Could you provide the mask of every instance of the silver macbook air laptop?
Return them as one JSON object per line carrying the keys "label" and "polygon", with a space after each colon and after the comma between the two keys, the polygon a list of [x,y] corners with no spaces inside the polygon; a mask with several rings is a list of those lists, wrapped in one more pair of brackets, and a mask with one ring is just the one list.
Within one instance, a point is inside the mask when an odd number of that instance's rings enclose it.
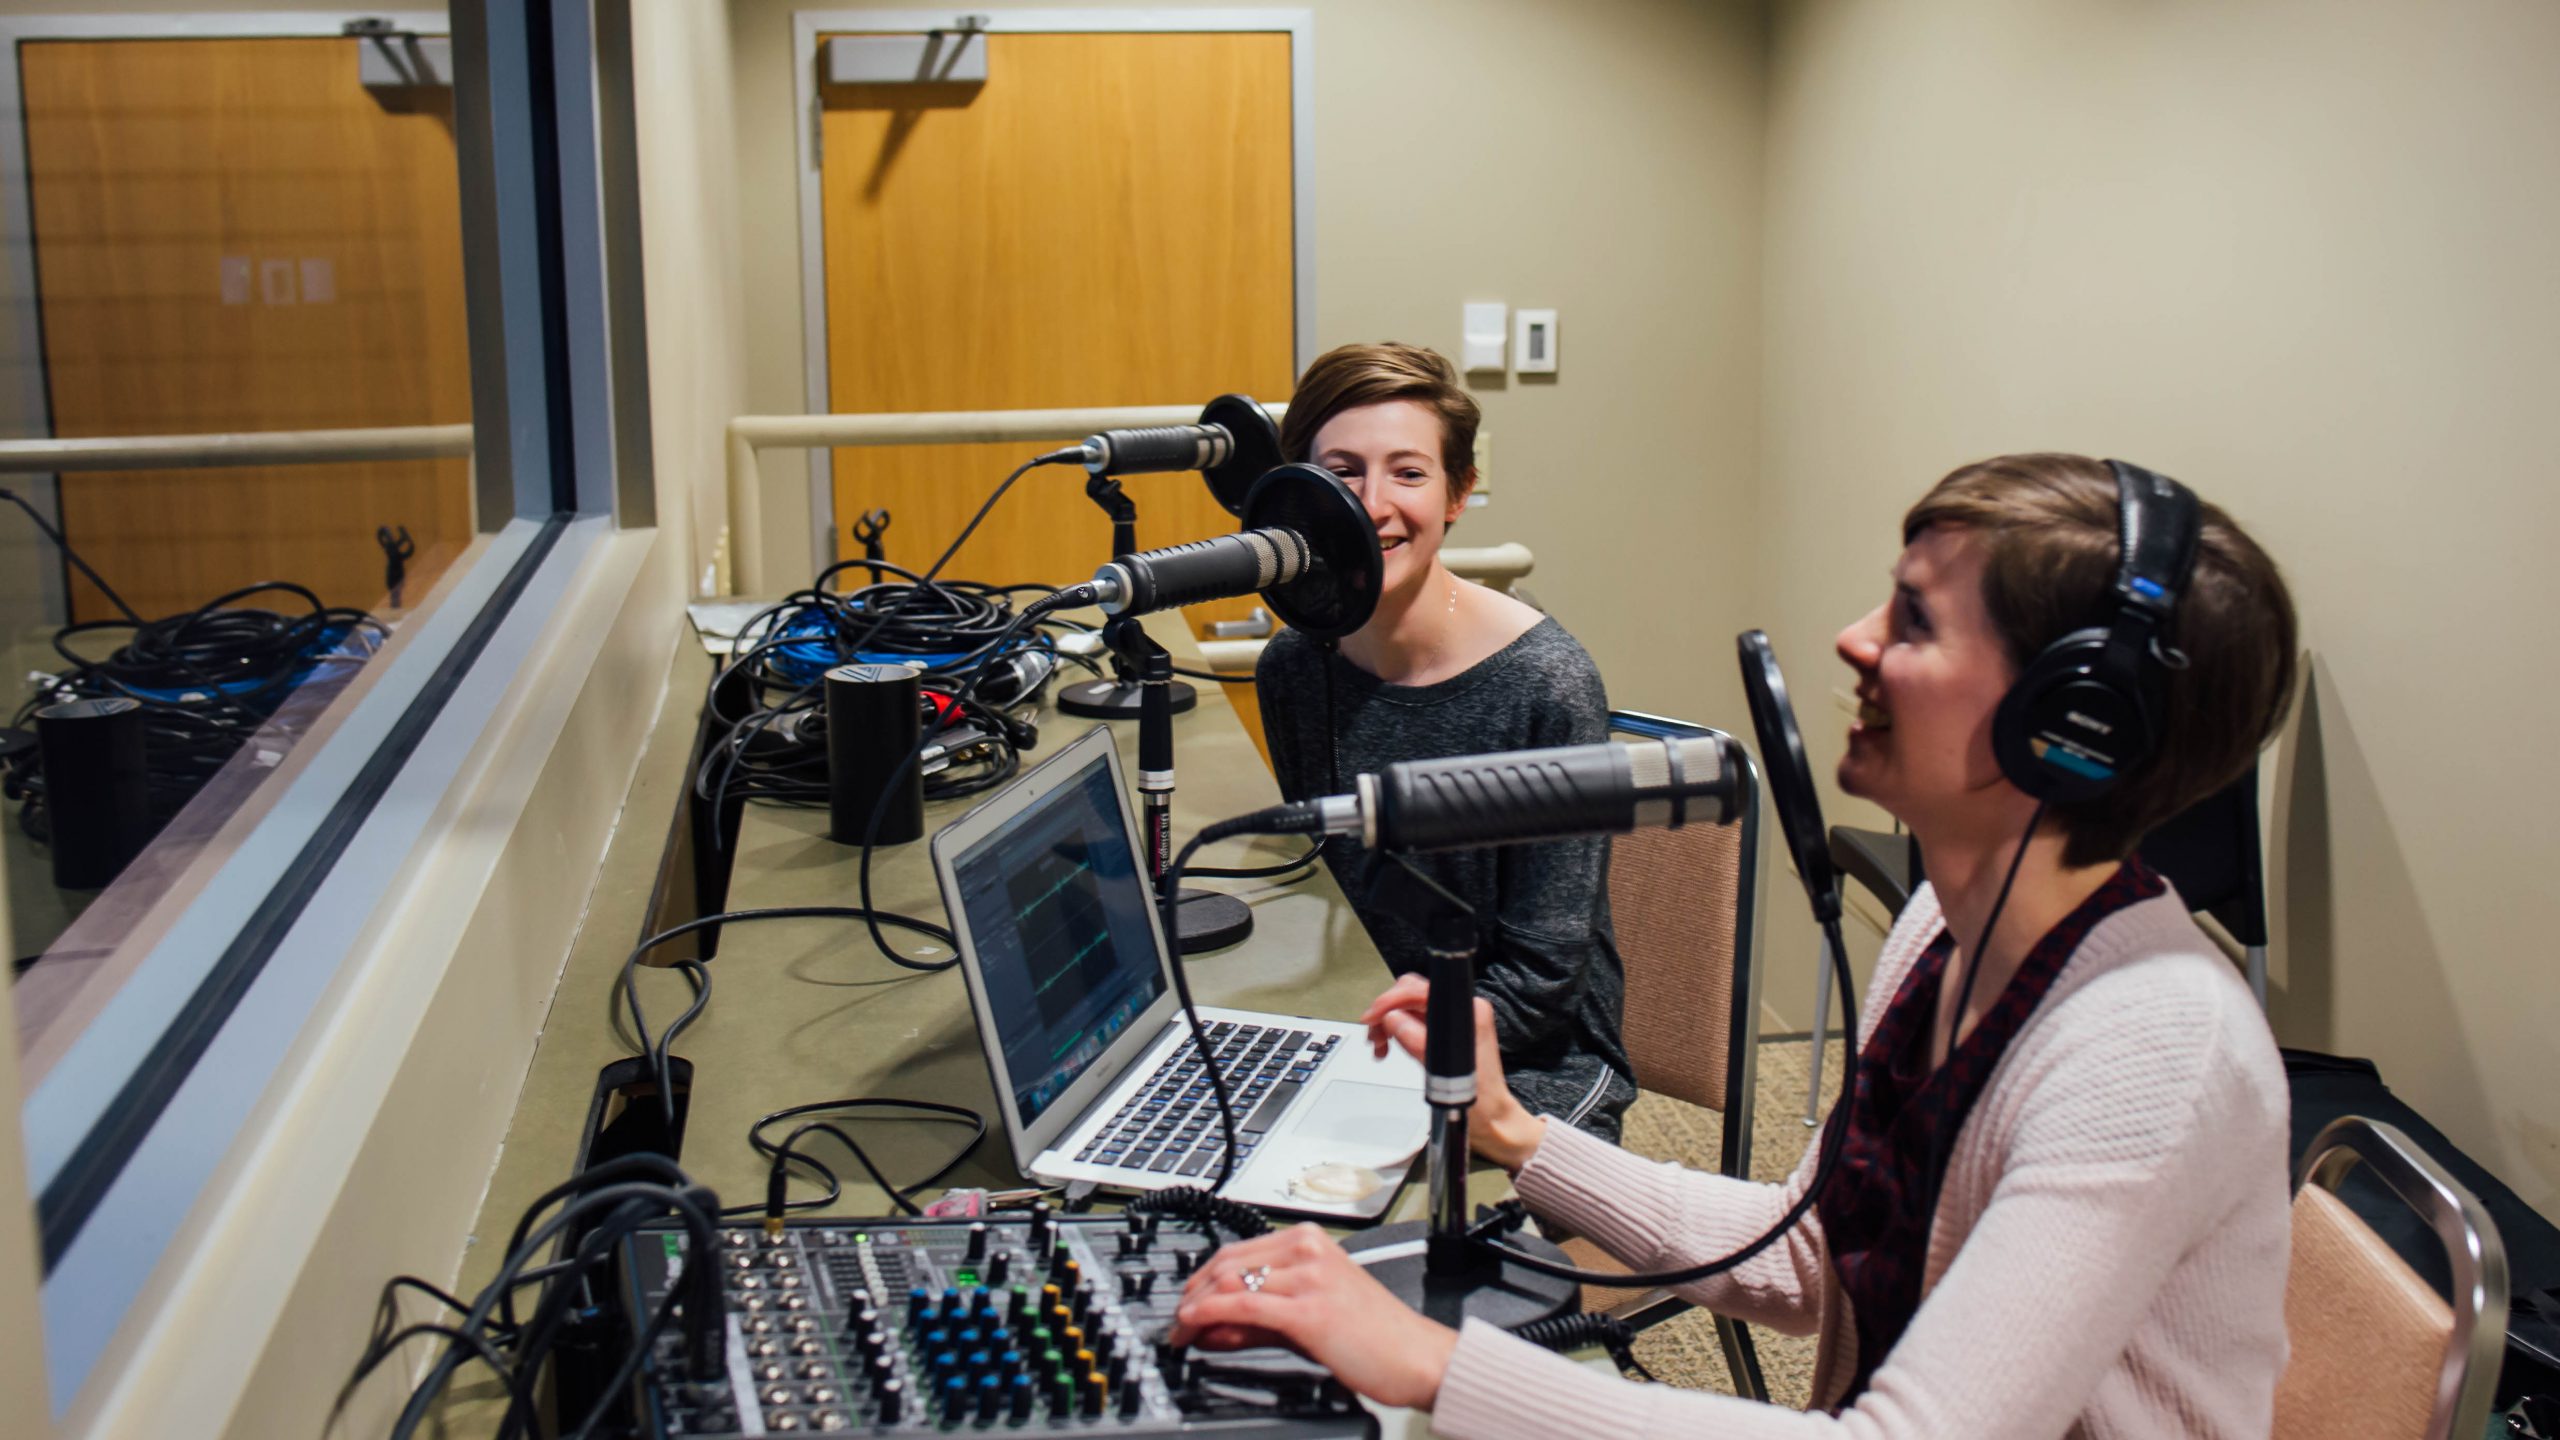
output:
{"label": "silver macbook air laptop", "polygon": [[[1138,825],[1112,736],[1100,725],[932,839],[931,852],[1014,1159],[1021,1173],[1053,1185],[1084,1181],[1129,1191],[1214,1182],[1224,1142],[1215,1097],[1172,986],[1169,955],[1140,855]],[[1238,1160],[1224,1195],[1259,1207],[1338,1219],[1374,1219],[1387,1208],[1425,1138],[1428,1121],[1421,1067],[1398,1048],[1374,1059],[1360,1025],[1202,1006],[1198,1009],[1234,1101]]]}

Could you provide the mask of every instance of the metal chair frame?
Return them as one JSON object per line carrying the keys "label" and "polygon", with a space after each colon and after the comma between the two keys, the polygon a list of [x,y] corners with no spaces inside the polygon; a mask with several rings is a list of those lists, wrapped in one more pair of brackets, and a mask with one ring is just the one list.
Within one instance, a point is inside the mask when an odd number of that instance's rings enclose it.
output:
{"label": "metal chair frame", "polygon": [[2342,1116],[2320,1131],[2296,1169],[2295,1189],[2314,1184],[2333,1193],[2353,1166],[2362,1161],[2395,1196],[2429,1223],[2446,1250],[2451,1277],[2453,1328],[2446,1350],[2427,1440],[2468,1440],[2485,1432],[2503,1359],[2509,1278],[2503,1242],[2491,1216],[2475,1196],[2397,1127],[2360,1116]]}

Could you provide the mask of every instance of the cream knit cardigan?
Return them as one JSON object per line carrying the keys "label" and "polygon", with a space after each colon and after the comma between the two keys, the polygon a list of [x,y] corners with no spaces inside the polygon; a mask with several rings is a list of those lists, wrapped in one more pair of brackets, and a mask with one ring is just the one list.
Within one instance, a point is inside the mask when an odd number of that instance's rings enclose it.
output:
{"label": "cream knit cardigan", "polygon": [[[2289,1248],[2287,1091],[2279,1057],[2250,993],[2171,892],[2110,915],[2089,934],[1991,1076],[1958,1136],[1932,1225],[1921,1306],[1861,1398],[1838,1416],[1613,1379],[1473,1321],[1465,1325],[1435,1405],[1434,1431],[1453,1440],[1546,1440],[1561,1436],[1994,1437],[2266,1437],[2287,1349],[2282,1308]],[[1671,1270],[1739,1248],[1772,1224],[1809,1185],[1816,1159],[1810,1150],[1784,1186],[1744,1182],[1648,1161],[1553,1123],[1517,1183],[1531,1209],[1590,1237],[1639,1271]],[[1813,1393],[1827,1403],[1852,1374],[1856,1335],[1831,1269],[1819,1218],[1813,1214],[1746,1265],[1681,1292],[1713,1310],[1785,1333],[1821,1336]],[[1942,923],[1934,889],[1921,888],[1886,941],[1859,1024],[1862,1042]]]}

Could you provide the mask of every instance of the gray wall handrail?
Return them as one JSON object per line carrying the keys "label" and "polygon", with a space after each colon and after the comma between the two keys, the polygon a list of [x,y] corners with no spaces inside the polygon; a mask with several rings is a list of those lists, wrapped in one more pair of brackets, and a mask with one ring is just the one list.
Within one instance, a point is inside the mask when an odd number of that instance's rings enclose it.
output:
{"label": "gray wall handrail", "polygon": [[[1079,437],[1105,429],[1187,424],[1199,419],[1197,406],[1068,407],[1062,409],[736,416],[728,425],[729,549],[735,580],[728,588],[737,593],[761,593],[761,477],[757,454],[760,449],[1013,442]],[[1276,422],[1286,414],[1285,402],[1263,406]]]}
{"label": "gray wall handrail", "polygon": [[472,453],[473,426],[465,423],[445,425],[217,434],[10,440],[0,440],[0,473],[44,473],[399,460],[466,457]]}

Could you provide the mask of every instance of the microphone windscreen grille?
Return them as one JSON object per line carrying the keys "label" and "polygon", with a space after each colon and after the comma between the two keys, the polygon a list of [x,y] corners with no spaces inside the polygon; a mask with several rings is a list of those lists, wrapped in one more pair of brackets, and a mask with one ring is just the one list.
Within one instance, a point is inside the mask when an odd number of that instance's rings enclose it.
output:
{"label": "microphone windscreen grille", "polygon": [[1670,758],[1665,741],[1646,740],[1622,743],[1627,753],[1632,784],[1639,794],[1660,790],[1668,785],[1670,777]]}
{"label": "microphone windscreen grille", "polygon": [[1679,746],[1680,767],[1685,787],[1692,789],[1719,783],[1724,779],[1725,753],[1721,743],[1710,737],[1690,737],[1664,743]]}

